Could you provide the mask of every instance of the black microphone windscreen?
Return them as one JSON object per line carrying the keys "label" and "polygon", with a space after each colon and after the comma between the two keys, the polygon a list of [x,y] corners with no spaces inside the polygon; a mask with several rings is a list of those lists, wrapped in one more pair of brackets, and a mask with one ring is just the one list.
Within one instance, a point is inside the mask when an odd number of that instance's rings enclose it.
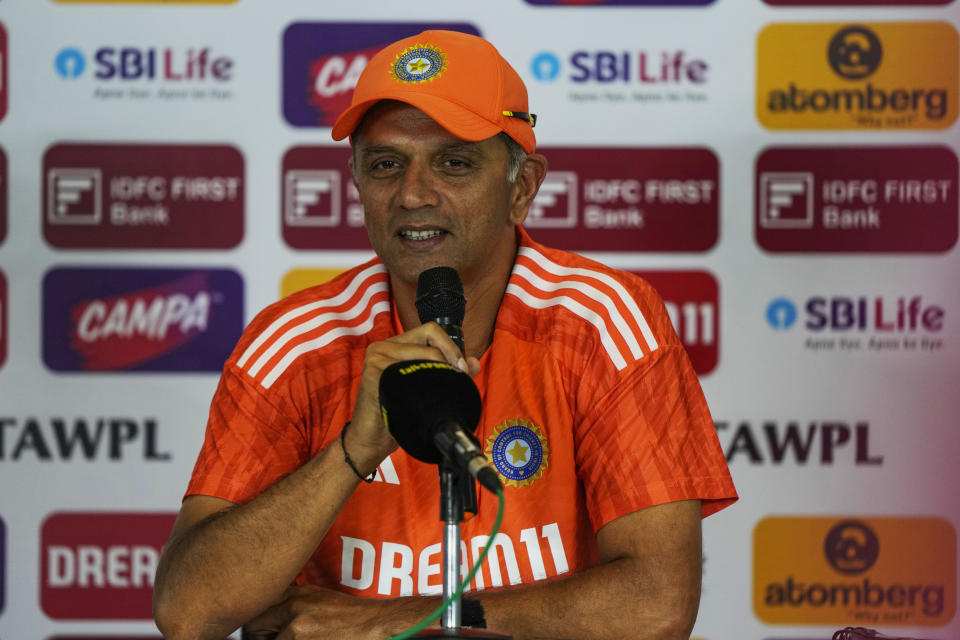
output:
{"label": "black microphone windscreen", "polygon": [[419,275],[415,302],[420,321],[424,323],[434,321],[439,318],[448,318],[452,324],[461,325],[465,314],[465,302],[461,280],[456,270],[451,267],[439,266],[424,271]]}
{"label": "black microphone windscreen", "polygon": [[469,375],[443,362],[427,360],[409,360],[395,363],[387,367],[380,376],[379,391],[381,410],[388,429],[401,448],[419,461],[438,464],[443,458],[433,441],[433,434],[445,423],[453,421],[471,433],[479,422],[482,406],[479,391]]}

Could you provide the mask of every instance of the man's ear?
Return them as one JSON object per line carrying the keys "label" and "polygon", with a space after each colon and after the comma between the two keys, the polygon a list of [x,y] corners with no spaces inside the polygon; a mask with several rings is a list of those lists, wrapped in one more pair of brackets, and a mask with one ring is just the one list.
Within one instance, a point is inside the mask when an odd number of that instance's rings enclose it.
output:
{"label": "man's ear", "polygon": [[510,214],[511,221],[515,224],[522,224],[526,217],[530,207],[546,175],[548,164],[545,156],[536,153],[527,155],[520,167],[513,187]]}

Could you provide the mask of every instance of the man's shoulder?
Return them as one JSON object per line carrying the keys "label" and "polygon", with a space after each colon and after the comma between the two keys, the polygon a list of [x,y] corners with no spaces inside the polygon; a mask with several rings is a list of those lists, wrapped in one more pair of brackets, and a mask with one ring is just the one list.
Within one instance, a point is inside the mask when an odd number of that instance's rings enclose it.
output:
{"label": "man's shoulder", "polygon": [[334,349],[344,341],[340,338],[361,338],[380,324],[389,323],[391,309],[389,279],[386,269],[376,258],[366,263],[345,271],[327,282],[298,291],[267,306],[248,325],[231,358],[238,367],[255,378],[266,377],[266,382],[273,380],[298,360],[324,349]]}
{"label": "man's shoulder", "polygon": [[521,241],[514,267],[506,292],[509,322],[503,322],[514,334],[526,341],[555,346],[566,357],[577,354],[589,359],[598,354],[617,370],[622,369],[657,349],[672,333],[660,298],[650,284],[636,274],[616,269],[572,252],[546,247],[526,237]]}

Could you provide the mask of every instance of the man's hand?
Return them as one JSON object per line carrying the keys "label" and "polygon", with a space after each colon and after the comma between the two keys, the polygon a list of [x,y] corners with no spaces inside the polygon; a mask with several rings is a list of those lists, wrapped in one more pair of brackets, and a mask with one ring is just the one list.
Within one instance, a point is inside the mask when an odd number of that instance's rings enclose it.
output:
{"label": "man's hand", "polygon": [[[184,500],[159,564],[154,588],[154,616],[166,638],[221,638],[278,600],[310,557],[360,481],[346,464],[339,443],[335,440],[312,459],[242,506],[212,496],[192,495]],[[379,378],[385,368],[396,361],[426,359],[448,362],[476,376],[480,363],[474,358],[464,359],[458,348],[437,324],[430,323],[368,347],[361,381],[351,423],[344,436],[346,450],[361,473],[371,473],[397,445],[384,426],[379,409]]]}
{"label": "man's hand", "polygon": [[446,362],[474,377],[480,370],[480,362],[474,357],[465,358],[457,347],[438,324],[431,322],[381,342],[373,343],[367,347],[361,380],[350,426],[345,435],[346,449],[362,473],[371,472],[388,455],[398,447],[388,432],[381,417],[379,401],[379,381],[384,370],[396,362],[421,359]]}
{"label": "man's hand", "polygon": [[244,626],[245,633],[252,639],[305,640],[336,638],[348,638],[378,640],[402,631],[414,625],[439,605],[439,600],[432,598],[406,598],[399,600],[375,600],[358,598],[330,589],[309,585],[291,587],[285,594],[283,599]]}

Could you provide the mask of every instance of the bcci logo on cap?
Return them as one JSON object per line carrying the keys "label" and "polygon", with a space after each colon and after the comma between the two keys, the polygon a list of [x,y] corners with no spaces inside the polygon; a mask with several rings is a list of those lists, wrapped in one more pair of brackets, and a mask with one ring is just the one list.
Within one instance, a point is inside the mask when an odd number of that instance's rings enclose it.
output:
{"label": "bcci logo on cap", "polygon": [[404,49],[395,59],[391,68],[391,76],[399,82],[408,83],[417,83],[431,81],[440,77],[446,67],[446,57],[440,49],[427,44],[419,44],[415,47]]}
{"label": "bcci logo on cap", "polygon": [[882,46],[880,41],[872,30],[862,26],[850,26],[839,31],[830,42],[828,50],[828,60],[831,67],[836,73],[842,77],[850,79],[858,79],[867,77],[877,70],[882,59]]}

